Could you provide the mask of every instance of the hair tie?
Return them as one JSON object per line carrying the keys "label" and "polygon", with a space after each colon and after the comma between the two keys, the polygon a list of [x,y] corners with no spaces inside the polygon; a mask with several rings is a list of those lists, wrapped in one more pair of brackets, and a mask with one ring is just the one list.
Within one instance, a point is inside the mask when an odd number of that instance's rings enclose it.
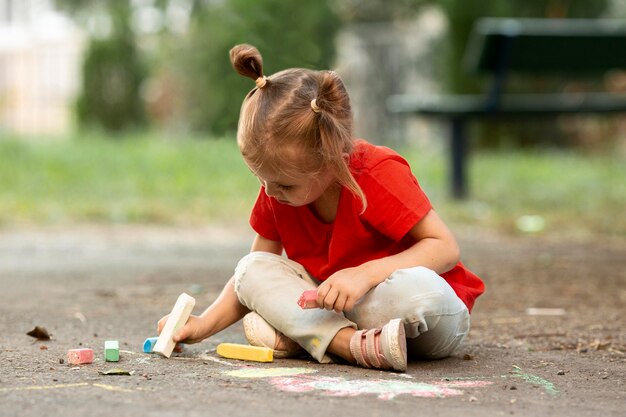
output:
{"label": "hair tie", "polygon": [[263,88],[267,83],[267,78],[264,76],[259,76],[255,81],[256,86],[259,88]]}
{"label": "hair tie", "polygon": [[310,104],[312,109],[315,113],[319,113],[320,112],[320,108],[318,106],[316,102],[316,99],[312,99]]}

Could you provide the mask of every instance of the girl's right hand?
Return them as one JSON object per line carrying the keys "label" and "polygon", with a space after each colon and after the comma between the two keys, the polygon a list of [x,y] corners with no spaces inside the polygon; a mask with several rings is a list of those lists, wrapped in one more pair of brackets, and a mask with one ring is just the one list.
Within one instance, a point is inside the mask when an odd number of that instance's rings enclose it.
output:
{"label": "girl's right hand", "polygon": [[[177,343],[194,344],[206,339],[206,334],[204,328],[202,319],[197,316],[191,315],[184,326],[174,335],[173,340]],[[169,316],[169,314],[158,320],[157,327],[159,336]]]}

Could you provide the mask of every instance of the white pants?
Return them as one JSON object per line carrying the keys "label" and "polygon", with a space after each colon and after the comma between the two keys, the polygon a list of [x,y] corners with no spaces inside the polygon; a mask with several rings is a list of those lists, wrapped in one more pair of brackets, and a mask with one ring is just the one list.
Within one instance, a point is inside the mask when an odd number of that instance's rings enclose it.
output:
{"label": "white pants", "polygon": [[327,347],[340,329],[347,327],[366,329],[381,327],[394,318],[402,318],[405,325],[409,358],[435,359],[450,356],[469,332],[470,319],[468,310],[446,281],[432,270],[422,267],[397,270],[390,277],[367,293],[350,312],[341,313],[320,309],[301,309],[296,303],[303,291],[316,288],[320,282],[311,277],[301,265],[284,257],[264,252],[252,252],[241,259],[235,270],[235,291],[241,303],[264,318],[272,326],[299,344],[320,362],[332,362],[331,358],[326,354]]}

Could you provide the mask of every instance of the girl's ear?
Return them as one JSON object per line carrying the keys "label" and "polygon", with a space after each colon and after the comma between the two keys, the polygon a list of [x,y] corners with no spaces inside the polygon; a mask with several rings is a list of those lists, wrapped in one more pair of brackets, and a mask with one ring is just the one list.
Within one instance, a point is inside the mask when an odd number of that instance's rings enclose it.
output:
{"label": "girl's ear", "polygon": [[344,152],[343,154],[342,152],[342,157],[346,163],[349,163],[350,155],[348,153]]}

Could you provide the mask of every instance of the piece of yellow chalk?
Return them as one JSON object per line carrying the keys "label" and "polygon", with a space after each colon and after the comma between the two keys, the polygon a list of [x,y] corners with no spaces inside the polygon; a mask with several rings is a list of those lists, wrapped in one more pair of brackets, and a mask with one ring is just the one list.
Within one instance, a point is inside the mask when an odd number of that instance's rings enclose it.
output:
{"label": "piece of yellow chalk", "polygon": [[242,360],[246,360],[260,362],[273,362],[273,350],[266,347],[260,347],[240,344],[228,343],[222,343],[217,346],[216,351],[219,355],[226,358]]}

